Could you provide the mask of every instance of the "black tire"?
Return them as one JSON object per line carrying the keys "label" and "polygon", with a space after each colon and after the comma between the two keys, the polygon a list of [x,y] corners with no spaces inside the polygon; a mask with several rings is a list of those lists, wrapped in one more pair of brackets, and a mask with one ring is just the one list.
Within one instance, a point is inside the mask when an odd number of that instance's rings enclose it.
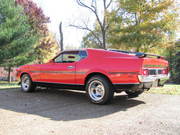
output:
{"label": "black tire", "polygon": [[[110,102],[113,98],[114,94],[114,90],[111,83],[110,84],[109,80],[102,76],[98,75],[92,77],[87,81],[86,86],[86,92],[87,96],[90,101],[91,102],[97,104],[106,104]],[[92,93],[92,91],[97,91],[99,90],[98,87],[101,87],[100,90],[101,91],[100,94],[103,90],[104,94],[101,95],[104,95],[100,98],[102,99],[96,100],[94,99],[91,93]],[[94,84],[96,83],[100,83],[94,88],[91,87],[94,82]],[[93,90],[92,90],[90,89],[95,89]],[[94,90],[96,89],[98,90]],[[93,92],[95,93],[97,92]]]}
{"label": "black tire", "polygon": [[[21,76],[21,89],[23,92],[34,92],[36,87],[37,87],[33,84],[31,77],[28,74],[24,74]],[[24,84],[27,83],[27,85]],[[29,81],[27,82],[27,81]],[[28,83],[28,82],[30,82]]]}
{"label": "black tire", "polygon": [[143,90],[136,91],[132,91],[126,90],[128,91],[125,91],[128,95],[129,98],[133,98],[137,97],[145,91]]}

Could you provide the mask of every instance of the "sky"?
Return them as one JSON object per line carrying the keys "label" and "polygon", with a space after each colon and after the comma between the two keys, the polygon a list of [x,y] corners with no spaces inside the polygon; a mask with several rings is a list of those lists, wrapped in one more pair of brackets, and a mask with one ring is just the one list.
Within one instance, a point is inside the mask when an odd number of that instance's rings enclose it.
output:
{"label": "sky", "polygon": [[[81,7],[77,5],[76,0],[32,0],[38,4],[38,6],[42,8],[46,16],[50,17],[51,22],[48,25],[49,28],[51,32],[55,33],[55,34],[58,40],[59,38],[59,24],[62,20],[63,26],[64,40],[64,44],[65,48],[72,49],[80,47],[82,39],[82,37],[88,32],[86,31],[77,29],[69,26],[70,24],[81,25],[83,21],[87,22],[92,25],[88,27],[92,27],[95,20],[95,19],[92,13],[90,13],[90,11],[85,8]],[[180,7],[180,0],[176,0],[177,2],[177,6]],[[177,38],[180,38],[180,31],[178,32],[177,33]]]}
{"label": "sky", "polygon": [[[86,31],[77,29],[69,26],[70,24],[81,25],[82,21],[85,20],[91,22],[88,24],[94,24],[92,23],[96,20],[95,19],[91,13],[86,9],[78,6],[76,2],[76,0],[32,0],[38,4],[38,6],[42,8],[46,16],[50,17],[51,23],[48,24],[50,31],[56,34],[56,37],[59,38],[59,24],[61,20],[63,25],[64,41],[64,46],[69,49],[73,49],[68,47],[71,47],[76,48],[80,47],[82,39],[82,37],[88,32]],[[92,27],[92,26],[93,25],[89,26]]]}

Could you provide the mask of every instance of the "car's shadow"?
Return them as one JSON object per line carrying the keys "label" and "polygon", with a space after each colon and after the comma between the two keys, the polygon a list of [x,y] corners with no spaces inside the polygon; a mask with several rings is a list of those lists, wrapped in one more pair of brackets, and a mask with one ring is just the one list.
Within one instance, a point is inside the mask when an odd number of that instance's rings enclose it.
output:
{"label": "car's shadow", "polygon": [[116,96],[115,97],[111,104],[105,105],[96,105],[88,102],[87,97],[86,97],[84,92],[79,92],[75,91],[75,92],[64,90],[58,90],[54,89],[46,90],[47,89],[42,90],[38,90],[34,93],[24,93],[19,90],[20,89],[16,89],[12,90],[10,89],[8,90],[4,90],[0,91],[0,109],[10,110],[16,112],[38,115],[42,117],[45,117],[53,120],[62,121],[78,120],[83,119],[88,119],[101,117],[115,113],[121,111],[125,111],[128,109],[141,104],[145,104],[145,102],[134,99],[128,99],[126,95],[122,95]]}

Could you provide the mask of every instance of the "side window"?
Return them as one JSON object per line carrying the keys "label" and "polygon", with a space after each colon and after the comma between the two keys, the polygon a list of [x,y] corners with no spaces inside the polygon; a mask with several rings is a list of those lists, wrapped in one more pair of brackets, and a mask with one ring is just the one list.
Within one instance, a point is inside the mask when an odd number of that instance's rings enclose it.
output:
{"label": "side window", "polygon": [[55,61],[53,62],[58,63],[62,63],[63,59],[63,54],[61,54],[53,60]]}
{"label": "side window", "polygon": [[79,51],[68,51],[70,52],[65,52],[61,54],[53,60],[55,61],[53,62],[58,63],[72,63],[80,60],[81,58],[79,54]]}
{"label": "side window", "polygon": [[80,54],[81,59],[83,59],[87,57],[87,52],[85,51],[80,51],[79,56]]}

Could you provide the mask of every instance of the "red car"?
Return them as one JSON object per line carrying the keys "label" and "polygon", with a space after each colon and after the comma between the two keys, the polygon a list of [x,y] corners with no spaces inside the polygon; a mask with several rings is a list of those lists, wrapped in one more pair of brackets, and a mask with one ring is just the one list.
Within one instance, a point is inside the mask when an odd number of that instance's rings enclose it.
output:
{"label": "red car", "polygon": [[98,104],[104,104],[108,102],[113,98],[114,92],[120,92],[125,91],[129,97],[135,97],[142,93],[145,90],[149,90],[153,86],[163,86],[165,82],[169,77],[168,62],[164,58],[160,56],[147,54],[143,53],[133,53],[124,51],[114,50],[92,49],[84,49],[80,50],[71,50],[62,52],[49,62],[45,64],[24,65],[17,69],[17,77],[21,79],[21,87],[22,91],[27,92],[31,92],[35,90],[36,86],[47,86],[58,87],[66,89],[86,90],[87,95],[91,102]]}

